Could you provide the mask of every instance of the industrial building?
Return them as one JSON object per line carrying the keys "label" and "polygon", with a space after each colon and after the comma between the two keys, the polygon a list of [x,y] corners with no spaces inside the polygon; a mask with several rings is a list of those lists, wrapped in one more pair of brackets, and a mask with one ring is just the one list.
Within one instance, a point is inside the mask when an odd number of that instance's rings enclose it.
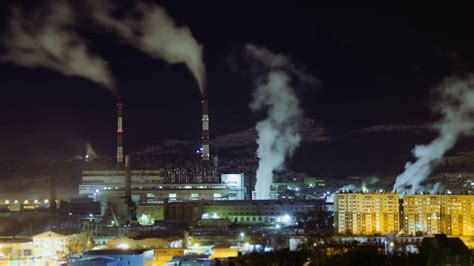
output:
{"label": "industrial building", "polygon": [[[167,199],[171,201],[215,200],[243,200],[245,192],[244,187],[244,174],[224,174],[219,177],[215,171],[198,175],[185,174],[179,175],[181,169],[177,169],[173,172],[164,169],[156,170],[131,170],[131,191],[133,201],[140,203],[151,203]],[[83,171],[83,178],[82,183],[79,187],[79,194],[84,197],[88,197],[98,200],[105,198],[122,197],[125,192],[125,170],[101,170],[99,171]]]}
{"label": "industrial building", "polygon": [[138,222],[143,225],[151,225],[156,221],[168,220],[169,221],[182,221],[193,222],[204,221],[203,224],[223,224],[221,220],[226,220],[228,225],[229,223],[240,224],[248,224],[283,225],[292,223],[296,214],[308,212],[316,208],[325,208],[325,202],[322,200],[297,200],[293,201],[287,200],[236,200],[218,201],[211,200],[207,201],[179,202],[163,202],[162,204],[144,205],[137,206],[137,214]]}
{"label": "industrial building", "polygon": [[343,234],[363,235],[386,234],[397,233],[400,227],[399,218],[399,201],[397,193],[339,193],[335,195],[334,205],[335,203],[335,223],[337,232]]}

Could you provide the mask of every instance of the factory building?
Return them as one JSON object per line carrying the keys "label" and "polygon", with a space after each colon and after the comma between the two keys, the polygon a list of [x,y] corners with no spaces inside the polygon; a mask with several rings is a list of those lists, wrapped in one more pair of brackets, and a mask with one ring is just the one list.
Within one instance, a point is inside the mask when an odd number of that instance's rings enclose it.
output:
{"label": "factory building", "polygon": [[228,219],[231,223],[244,224],[290,224],[294,222],[294,218],[297,213],[304,213],[314,209],[315,208],[324,208],[324,200],[254,200],[252,201],[232,201],[210,202],[203,202],[201,205],[201,210],[200,212],[202,220],[211,219]]}
{"label": "factory building", "polygon": [[195,222],[202,221],[202,224],[211,224],[221,223],[225,220],[227,224],[231,223],[240,224],[278,224],[282,225],[294,222],[294,217],[299,213],[303,213],[308,212],[316,208],[321,209],[325,208],[325,202],[321,200],[236,200],[216,201],[213,200],[209,201],[177,202],[164,202],[159,204],[147,205],[141,205],[137,207],[137,214],[138,222],[143,225],[151,225],[155,222],[164,220],[173,221],[182,221]]}
{"label": "factory building", "polygon": [[339,193],[335,195],[335,223],[337,232],[343,234],[364,235],[385,234],[398,233],[400,227],[399,222],[399,201],[397,193]]}
{"label": "factory building", "polygon": [[[244,178],[243,174],[225,174],[218,177],[216,171],[210,170],[206,172],[201,169],[197,169],[196,174],[192,173],[196,169],[159,169],[157,170],[131,170],[131,188],[133,202],[142,203],[153,203],[167,199],[171,201],[218,200],[240,200],[244,199]],[[82,196],[100,200],[123,196],[125,189],[125,171],[119,170],[103,170],[99,171],[83,171],[83,178],[82,183],[79,187],[79,194]]]}

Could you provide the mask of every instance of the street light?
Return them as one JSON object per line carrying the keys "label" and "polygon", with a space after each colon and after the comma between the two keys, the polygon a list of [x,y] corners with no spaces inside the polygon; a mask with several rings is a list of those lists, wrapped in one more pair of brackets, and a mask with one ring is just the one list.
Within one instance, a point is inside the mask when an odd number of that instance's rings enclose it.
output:
{"label": "street light", "polygon": [[241,241],[242,243],[244,240],[245,234],[246,233],[242,232],[240,233]]}

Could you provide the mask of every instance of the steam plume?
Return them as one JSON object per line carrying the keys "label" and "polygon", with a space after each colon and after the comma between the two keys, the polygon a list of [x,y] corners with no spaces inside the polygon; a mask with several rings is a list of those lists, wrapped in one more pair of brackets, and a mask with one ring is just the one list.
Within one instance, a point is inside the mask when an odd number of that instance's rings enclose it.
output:
{"label": "steam plume", "polygon": [[[442,117],[434,126],[438,131],[438,135],[430,144],[424,145],[416,145],[412,152],[417,159],[415,163],[408,162],[405,167],[405,171],[400,175],[397,178],[393,188],[394,191],[403,192],[409,186],[409,192],[413,193],[420,189],[420,185],[431,173],[437,162],[442,158],[446,151],[453,147],[460,136],[472,134],[474,127],[474,75],[470,75],[464,79],[454,78],[446,79],[436,91],[440,96],[438,102],[433,106],[433,110],[441,113]],[[439,184],[433,189],[439,189]]]}
{"label": "steam plume", "polygon": [[257,79],[257,87],[253,94],[253,100],[249,107],[254,111],[265,111],[267,116],[264,120],[257,123],[256,128],[258,135],[257,141],[258,149],[259,163],[256,174],[256,191],[257,199],[265,199],[269,198],[270,192],[270,186],[272,182],[274,170],[279,170],[284,166],[284,162],[287,157],[291,156],[300,142],[300,138],[297,122],[302,113],[298,100],[290,83],[292,76],[310,84],[315,82],[316,79],[300,70],[296,69],[289,59],[281,55],[275,54],[264,48],[260,48],[253,45],[246,45],[246,52],[247,56],[263,67],[263,75]]}
{"label": "steam plume", "polygon": [[179,63],[185,63],[197,81],[201,94],[205,95],[206,77],[202,47],[194,38],[190,30],[187,26],[177,26],[172,18],[167,14],[166,10],[155,4],[139,3],[121,19],[112,15],[117,8],[116,6],[110,4],[110,2],[91,0],[89,2],[93,8],[93,16],[102,25],[115,32],[131,44],[154,57],[162,59],[172,64]]}
{"label": "steam plume", "polygon": [[113,91],[113,80],[106,61],[88,51],[85,40],[73,30],[76,25],[75,16],[68,4],[64,1],[57,1],[54,5],[50,5],[45,12],[42,13],[37,10],[32,14],[28,14],[17,8],[12,9],[11,15],[8,22],[8,31],[4,37],[3,44],[7,53],[0,55],[0,61],[6,61],[23,66],[32,67],[40,66],[52,69],[68,76],[76,76],[85,78],[107,87]]}

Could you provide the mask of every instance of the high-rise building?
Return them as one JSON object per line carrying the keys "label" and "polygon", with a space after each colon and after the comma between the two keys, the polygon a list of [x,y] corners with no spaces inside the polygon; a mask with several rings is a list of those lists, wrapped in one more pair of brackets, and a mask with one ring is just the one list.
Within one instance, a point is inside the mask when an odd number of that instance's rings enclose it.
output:
{"label": "high-rise building", "polygon": [[383,234],[398,233],[400,228],[399,223],[399,201],[397,193],[337,193],[334,200],[335,208],[335,222],[337,233],[345,233],[357,235],[364,235]]}
{"label": "high-rise building", "polygon": [[441,206],[441,223],[442,233],[449,235],[462,236],[474,236],[474,195],[442,195]]}
{"label": "high-rise building", "polygon": [[436,194],[415,194],[411,195],[404,195],[403,206],[402,224],[403,224],[404,233],[408,235],[416,235],[417,232],[421,232],[425,234],[437,234],[441,233],[441,203],[442,195]]}

